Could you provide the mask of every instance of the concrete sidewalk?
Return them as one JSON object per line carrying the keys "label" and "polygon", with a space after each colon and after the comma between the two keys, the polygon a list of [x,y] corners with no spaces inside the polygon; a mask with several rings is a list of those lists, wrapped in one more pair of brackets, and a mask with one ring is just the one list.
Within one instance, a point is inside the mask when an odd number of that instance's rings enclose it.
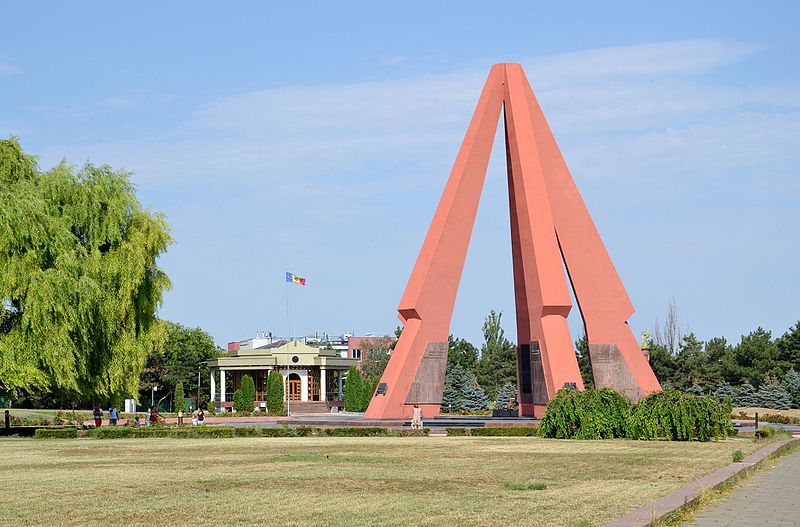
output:
{"label": "concrete sidewalk", "polygon": [[754,474],[739,487],[708,507],[696,512],[694,521],[686,527],[744,527],[748,526],[769,527],[800,526],[800,450],[771,461],[767,467],[774,467]]}

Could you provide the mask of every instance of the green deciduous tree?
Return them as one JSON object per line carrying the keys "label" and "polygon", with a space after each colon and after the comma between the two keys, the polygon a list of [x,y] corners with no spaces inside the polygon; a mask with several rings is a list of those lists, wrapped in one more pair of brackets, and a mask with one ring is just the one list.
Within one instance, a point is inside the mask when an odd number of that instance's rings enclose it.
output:
{"label": "green deciduous tree", "polygon": [[448,339],[448,354],[447,367],[449,368],[458,365],[469,371],[475,371],[478,362],[479,354],[478,349],[465,339],[454,338],[451,334]]}
{"label": "green deciduous tree", "polygon": [[286,413],[284,402],[284,384],[283,377],[276,369],[271,370],[268,378],[267,393],[267,410],[270,415],[285,415]]}
{"label": "green deciduous tree", "polygon": [[138,393],[139,377],[148,355],[162,341],[163,329],[154,315],[164,292],[171,284],[155,261],[172,241],[164,216],[141,207],[128,173],[90,164],[78,168],[62,163],[48,171],[40,171],[33,157],[23,153],[16,139],[0,140],[0,392],[13,394],[52,389],[76,398],[94,397],[109,400]]}
{"label": "green deciduous tree", "polygon": [[147,397],[151,386],[174,386],[179,381],[189,388],[193,398],[197,398],[197,382],[200,378],[201,407],[210,391],[210,377],[207,360],[226,355],[224,351],[216,346],[211,336],[200,328],[190,328],[174,322],[164,321],[164,336],[162,344],[150,353],[140,379],[140,397]]}
{"label": "green deciduous tree", "polygon": [[591,367],[591,362],[589,350],[588,341],[585,335],[584,335],[575,341],[575,350],[582,379],[585,389],[590,389],[594,387],[593,373]]}

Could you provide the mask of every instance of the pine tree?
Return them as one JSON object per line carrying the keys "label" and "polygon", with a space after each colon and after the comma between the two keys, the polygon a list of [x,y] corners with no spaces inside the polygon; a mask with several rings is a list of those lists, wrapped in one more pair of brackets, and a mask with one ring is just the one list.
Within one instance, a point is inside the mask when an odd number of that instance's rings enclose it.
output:
{"label": "pine tree", "polygon": [[783,389],[789,394],[792,399],[792,404],[794,408],[800,408],[800,373],[793,369],[791,369],[786,374],[782,382]]}
{"label": "pine tree", "polygon": [[757,403],[756,406],[773,409],[789,409],[792,405],[792,398],[780,385],[774,384],[766,384],[761,386],[755,395]]}
{"label": "pine tree", "polygon": [[380,380],[380,377],[374,377],[370,378],[362,377],[361,398],[358,411],[362,412],[366,411],[372,399],[374,393]]}
{"label": "pine tree", "polygon": [[443,393],[443,398],[441,407],[443,411],[452,412],[457,412],[463,409],[464,405],[463,396],[465,387],[467,386],[468,380],[467,371],[459,364],[455,364],[447,368]]}
{"label": "pine tree", "polygon": [[497,396],[494,403],[494,409],[511,410],[516,410],[517,408],[516,388],[514,384],[506,382],[498,392]]}
{"label": "pine tree", "polygon": [[480,386],[475,378],[474,374],[469,374],[469,381],[463,392],[463,409],[467,411],[482,411],[488,409],[489,398]]}
{"label": "pine tree", "polygon": [[284,384],[283,377],[277,370],[273,369],[270,373],[268,378],[267,395],[267,409],[270,415],[285,415],[286,413],[284,402]]}
{"label": "pine tree", "polygon": [[183,382],[179,380],[175,385],[173,398],[174,402],[174,412],[183,411],[184,407],[184,395]]}
{"label": "pine tree", "polygon": [[752,384],[746,383],[740,386],[738,390],[738,394],[736,398],[733,402],[734,406],[749,407],[753,407],[758,406],[758,400],[755,389]]}
{"label": "pine tree", "polygon": [[356,412],[361,411],[363,401],[362,388],[363,380],[360,371],[353,365],[348,372],[345,384],[345,392],[344,397],[345,401],[345,410]]}
{"label": "pine tree", "polygon": [[722,382],[717,388],[714,392],[714,397],[721,402],[724,402],[726,398],[729,398],[732,404],[736,404],[738,400],[739,395],[738,390],[727,382]]}

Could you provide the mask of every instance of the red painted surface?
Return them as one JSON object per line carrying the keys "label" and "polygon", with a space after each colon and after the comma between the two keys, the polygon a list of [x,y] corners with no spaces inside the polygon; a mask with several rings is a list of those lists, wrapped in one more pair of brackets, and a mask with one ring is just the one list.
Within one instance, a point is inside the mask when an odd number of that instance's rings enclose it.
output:
{"label": "red painted surface", "polygon": [[227,346],[227,351],[231,352],[232,351],[238,351],[240,348],[240,342],[236,341],[237,342],[229,342]]}
{"label": "red painted surface", "polygon": [[[634,311],[558,148],[520,64],[497,64],[492,68],[397,311],[405,327],[381,380],[387,387],[386,395],[374,396],[364,417],[370,419],[410,418],[413,407],[404,403],[428,343],[447,342],[452,314],[500,112],[504,105],[515,295],[519,343],[539,343],[543,376],[541,384],[547,400],[520,404],[522,415],[541,415],[545,403],[568,381],[584,389],[566,319],[571,307],[563,258],[581,310],[590,343],[618,345],[643,394],[660,388],[626,321]],[[439,414],[439,405],[424,405],[423,414],[427,419]]]}

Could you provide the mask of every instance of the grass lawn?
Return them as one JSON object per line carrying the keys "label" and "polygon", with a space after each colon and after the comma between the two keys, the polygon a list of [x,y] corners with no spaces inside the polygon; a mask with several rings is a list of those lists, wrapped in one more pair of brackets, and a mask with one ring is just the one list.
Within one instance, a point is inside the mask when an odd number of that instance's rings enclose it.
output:
{"label": "grass lawn", "polygon": [[491,437],[409,438],[288,438],[77,440],[0,439],[0,525],[134,525],[163,527],[181,525],[525,525],[560,526],[599,525],[730,462],[734,449],[748,454],[760,446],[745,438],[705,443],[614,441],[578,441]]}

